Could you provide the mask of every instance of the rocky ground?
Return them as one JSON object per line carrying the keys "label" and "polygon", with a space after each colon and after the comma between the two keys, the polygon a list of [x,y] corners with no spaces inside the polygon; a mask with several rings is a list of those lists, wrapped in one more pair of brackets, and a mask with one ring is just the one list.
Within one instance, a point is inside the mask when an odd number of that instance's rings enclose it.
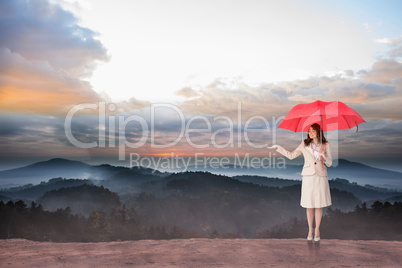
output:
{"label": "rocky ground", "polygon": [[388,241],[360,241],[338,240],[323,240],[319,242],[308,242],[304,239],[199,239],[177,240],[154,240],[132,241],[101,243],[64,243],[38,242],[18,239],[0,240],[0,267],[97,267],[176,267],[402,267],[402,242]]}

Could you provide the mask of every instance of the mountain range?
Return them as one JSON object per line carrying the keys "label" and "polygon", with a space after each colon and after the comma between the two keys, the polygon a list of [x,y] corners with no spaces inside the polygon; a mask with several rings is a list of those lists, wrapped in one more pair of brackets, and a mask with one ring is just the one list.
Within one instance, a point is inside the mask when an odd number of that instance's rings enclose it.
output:
{"label": "mountain range", "polygon": [[[146,226],[158,226],[177,227],[209,234],[216,230],[220,233],[226,232],[237,233],[244,237],[251,237],[259,230],[263,230],[285,222],[295,217],[301,219],[305,216],[305,210],[299,206],[301,186],[301,181],[287,178],[250,175],[229,176],[216,174],[206,171],[161,172],[141,167],[131,168],[107,165],[92,166],[81,162],[62,159],[53,159],[36,163],[25,167],[1,172],[0,182],[12,183],[18,186],[0,189],[0,204],[13,208],[13,202],[31,204],[30,210],[34,210],[37,203],[43,210],[61,213],[67,211],[87,217],[91,221],[103,216],[99,211],[124,218],[125,213],[130,211],[145,221]],[[366,207],[382,200],[387,207],[393,202],[402,201],[402,192],[368,185],[363,186],[345,179],[337,178],[329,181],[331,189],[332,209],[344,211],[352,211],[359,205]],[[341,161],[341,165],[333,169],[341,168],[344,162],[343,173],[353,167],[361,169],[361,174],[377,171],[380,176],[386,176],[390,173],[381,173],[381,170],[370,169],[357,163]],[[297,166],[287,167],[285,171],[299,173],[301,168]],[[253,169],[244,169],[245,173]]]}
{"label": "mountain range", "polygon": [[[373,167],[356,162],[349,161],[345,159],[339,159],[336,166],[332,166],[328,168],[328,178],[330,179],[343,178],[361,185],[370,185],[390,189],[402,190],[402,173]],[[253,175],[273,178],[274,177],[284,179],[301,180],[302,165],[292,165],[288,164],[282,168],[269,167],[265,168],[260,168],[242,167],[238,165],[231,165],[221,166],[217,168],[204,167],[204,166],[199,167],[191,166],[188,170],[197,171],[208,171],[217,174],[223,174],[228,176],[249,175]]]}
{"label": "mountain range", "polygon": [[121,166],[114,166],[107,164],[97,165],[93,166],[82,162],[60,158],[54,158],[49,160],[35,163],[24,167],[0,171],[0,188],[5,188],[21,186],[27,184],[35,184],[55,178],[61,177],[66,178],[97,180],[105,180],[116,176],[119,177],[119,174],[152,174],[158,176],[163,176],[164,174],[156,170],[139,167],[128,168]]}
{"label": "mountain range", "polygon": [[[54,158],[49,160],[35,163],[24,167],[0,171],[0,188],[16,187],[28,184],[35,184],[55,178],[61,177],[65,178],[84,179],[95,181],[110,180],[124,180],[133,176],[142,177],[143,182],[147,180],[147,176],[154,177],[164,177],[170,174],[169,172],[162,172],[153,169],[141,167],[134,167],[130,168],[121,166],[114,166],[107,164],[93,166],[82,162],[58,158]],[[328,173],[329,179],[341,178],[362,185],[370,185],[390,189],[402,190],[402,173],[388,170],[371,167],[360,163],[350,161],[343,159],[338,159],[338,166],[328,168]],[[241,167],[233,165],[228,165],[217,168],[203,167],[196,168],[193,166],[188,168],[189,171],[201,171],[230,176],[244,176],[246,175],[295,180],[301,180],[302,165],[288,165],[284,168],[278,169]]]}

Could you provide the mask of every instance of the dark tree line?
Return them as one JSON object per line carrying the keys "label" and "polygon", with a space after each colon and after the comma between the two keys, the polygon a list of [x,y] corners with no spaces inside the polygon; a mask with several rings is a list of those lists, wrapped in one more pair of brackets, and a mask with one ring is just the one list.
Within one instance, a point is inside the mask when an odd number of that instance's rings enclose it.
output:
{"label": "dark tree line", "polygon": [[[23,201],[11,202],[0,202],[0,239],[22,238],[39,241],[70,242],[91,242],[154,239],[218,238],[243,238],[240,234],[232,232],[219,233],[215,230],[209,234],[202,233],[194,230],[186,230],[175,226],[171,227],[159,226],[147,226],[138,214],[132,209],[127,209],[124,205],[118,209],[113,209],[108,213],[101,211],[94,211],[88,218],[72,213],[70,208],[62,209],[51,212],[43,210],[41,205],[37,206],[33,201],[29,208]],[[386,203],[375,201],[369,209],[364,202],[362,206],[357,206],[353,212],[343,212],[337,209],[328,208],[322,222],[321,231],[326,239],[393,240],[402,241],[402,230],[400,226],[402,219],[402,202]],[[265,230],[256,232],[254,238],[305,238],[307,227],[306,219],[300,220],[295,217],[286,222]]]}
{"label": "dark tree line", "polygon": [[[326,213],[323,217],[320,229],[323,236],[327,239],[365,240],[393,240],[402,241],[402,230],[401,226],[402,220],[402,202],[393,202],[395,203],[375,201],[368,209],[365,202],[361,206],[357,205],[353,211],[349,212],[343,212],[338,209],[327,208]],[[305,238],[307,234],[307,223],[305,219],[301,220],[293,218],[285,223],[266,230],[256,232],[255,238]]]}
{"label": "dark tree line", "polygon": [[356,239],[369,240],[373,239],[380,240],[395,240],[402,241],[402,230],[401,226],[402,222],[402,202],[393,202],[395,203],[375,201],[368,209],[365,202],[361,206],[357,205],[353,212],[345,213],[337,209],[327,211],[328,224],[326,225],[325,230],[328,234],[328,238],[351,239]]}
{"label": "dark tree line", "polygon": [[87,218],[77,214],[72,214],[71,209],[69,207],[51,212],[43,210],[43,207],[32,202],[30,207],[21,200],[16,202],[10,201],[6,203],[0,201],[0,239],[6,239],[21,238],[38,241],[69,242],[99,242],[150,239],[176,239],[199,238],[240,238],[241,235],[229,232],[221,234],[215,231],[209,235],[203,234],[196,231],[189,231],[173,226],[169,228],[162,226],[145,226],[142,220],[133,209],[127,209],[124,205],[118,209],[112,209],[107,213],[101,210],[93,212]]}
{"label": "dark tree line", "polygon": [[85,226],[85,218],[76,215],[72,215],[70,208],[60,209],[54,212],[45,211],[41,205],[37,206],[33,201],[29,208],[22,200],[15,202],[10,201],[5,204],[0,201],[0,238],[22,238],[40,241],[74,241],[79,240],[84,233],[83,227]]}

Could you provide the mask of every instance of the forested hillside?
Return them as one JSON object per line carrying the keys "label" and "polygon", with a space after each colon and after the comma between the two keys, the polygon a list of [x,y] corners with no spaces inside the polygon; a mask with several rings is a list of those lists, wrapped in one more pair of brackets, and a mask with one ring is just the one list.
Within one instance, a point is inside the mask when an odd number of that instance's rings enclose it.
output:
{"label": "forested hillside", "polygon": [[[304,237],[307,224],[305,220],[305,209],[299,206],[301,188],[300,181],[248,176],[231,177],[204,172],[187,172],[159,175],[154,175],[146,170],[124,169],[104,180],[86,180],[55,178],[37,185],[29,185],[1,190],[0,194],[2,202],[1,227],[2,238],[26,238],[40,240],[54,239],[62,241],[104,241],[151,238],[158,239],[200,237],[293,237]],[[333,206],[324,210],[323,230],[332,227],[331,238],[345,238],[344,233],[336,228],[355,228],[351,226],[345,226],[338,220],[344,218],[346,222],[355,222],[369,230],[381,222],[373,213],[377,211],[396,217],[386,217],[390,225],[387,230],[393,230],[398,233],[392,225],[400,213],[399,200],[401,193],[395,191],[369,186],[360,186],[343,179],[330,180]],[[389,235],[382,232],[381,239],[391,239]],[[381,201],[386,198],[393,199],[394,203]],[[370,239],[359,232],[360,239]],[[368,198],[372,198],[366,203],[362,202]]]}

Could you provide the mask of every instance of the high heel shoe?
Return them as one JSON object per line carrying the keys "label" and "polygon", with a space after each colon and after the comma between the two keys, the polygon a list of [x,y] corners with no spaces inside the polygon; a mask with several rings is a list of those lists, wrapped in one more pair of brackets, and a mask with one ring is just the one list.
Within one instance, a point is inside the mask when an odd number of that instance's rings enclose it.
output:
{"label": "high heel shoe", "polygon": [[321,241],[320,240],[320,236],[316,237],[314,237],[314,241],[317,242]]}
{"label": "high heel shoe", "polygon": [[[314,240],[313,239],[313,236],[309,237],[311,236],[307,236],[307,240],[310,241]],[[310,232],[309,231],[309,233],[310,233]]]}

